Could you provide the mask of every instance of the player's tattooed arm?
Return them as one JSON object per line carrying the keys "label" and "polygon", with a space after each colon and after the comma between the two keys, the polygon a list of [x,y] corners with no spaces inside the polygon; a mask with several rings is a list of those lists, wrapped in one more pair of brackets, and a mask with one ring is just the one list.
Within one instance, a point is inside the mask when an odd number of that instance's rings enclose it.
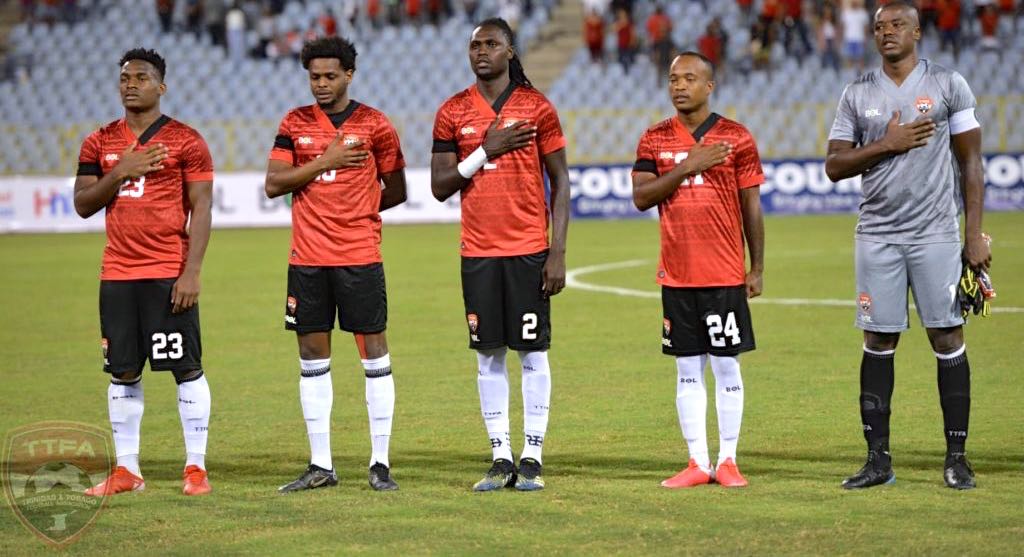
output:
{"label": "player's tattooed arm", "polygon": [[149,172],[162,169],[162,161],[168,157],[168,149],[162,144],[155,144],[144,150],[136,151],[137,141],[120,154],[119,163],[108,173],[100,177],[86,175],[77,177],[74,189],[74,203],[76,211],[82,218],[87,218],[106,206],[117,196],[120,189],[126,180],[132,180],[140,178]]}
{"label": "player's tattooed arm", "polygon": [[982,136],[980,127],[968,131],[951,136],[952,151],[957,160],[960,172],[960,188],[963,198],[965,226],[964,258],[968,265],[975,269],[988,269],[992,259],[989,245],[982,235],[982,223],[985,188],[981,154]]}
{"label": "player's tattooed arm", "polygon": [[929,139],[935,134],[936,126],[930,118],[920,118],[908,124],[899,124],[900,112],[896,110],[888,123],[885,135],[881,139],[859,147],[854,142],[843,140],[829,140],[825,167],[826,173],[830,180],[835,182],[862,174],[887,158],[904,153],[912,149],[926,145]]}
{"label": "player's tattooed arm", "polygon": [[189,249],[184,269],[172,288],[171,301],[173,314],[188,310],[197,302],[200,291],[200,271],[210,237],[212,218],[212,181],[200,181],[186,183],[191,209],[189,220]]}
{"label": "player's tattooed arm", "polygon": [[467,186],[471,180],[462,176],[458,170],[458,163],[457,152],[437,152],[432,154],[431,163],[431,190],[434,197],[439,201],[444,201]]}
{"label": "player's tattooed arm", "polygon": [[685,179],[705,171],[710,168],[723,163],[729,157],[733,150],[733,145],[724,142],[705,144],[703,138],[700,143],[692,147],[685,158],[670,171],[660,176],[647,172],[635,172],[633,176],[633,198],[635,206],[642,212],[657,205],[671,196]]}
{"label": "player's tattooed arm", "polygon": [[543,276],[543,290],[545,295],[550,296],[556,295],[564,288],[566,271],[565,259],[568,223],[570,216],[570,187],[568,175],[568,169],[565,148],[544,155],[543,160],[550,181],[551,195],[551,206],[552,234],[549,254],[542,272]]}
{"label": "player's tattooed arm", "polygon": [[762,292],[763,284],[764,256],[764,231],[763,214],[760,199],[760,188],[757,186],[740,189],[740,200],[743,223],[743,232],[749,252],[750,269],[745,278],[745,282],[748,298],[758,297]]}
{"label": "player's tattooed arm", "polygon": [[406,201],[407,197],[406,179],[404,169],[399,169],[395,171],[381,176],[383,187],[379,210],[382,211],[398,205]]}
{"label": "player's tattooed arm", "polygon": [[321,156],[297,167],[283,161],[271,159],[268,165],[268,169],[265,181],[265,190],[268,197],[273,198],[292,192],[305,186],[314,180],[323,173],[344,168],[362,166],[369,155],[361,141],[349,144],[343,144],[340,133],[330,143]]}

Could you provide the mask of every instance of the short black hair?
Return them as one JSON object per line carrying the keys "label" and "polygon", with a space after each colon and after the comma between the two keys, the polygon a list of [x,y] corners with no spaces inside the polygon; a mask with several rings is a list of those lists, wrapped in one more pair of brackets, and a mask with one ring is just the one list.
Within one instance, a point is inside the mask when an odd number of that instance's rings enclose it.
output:
{"label": "short black hair", "polygon": [[699,52],[693,51],[684,51],[677,55],[677,57],[681,57],[686,56],[698,58],[700,60],[709,68],[711,74],[711,78],[713,81],[715,77],[716,69],[714,63],[707,57]]}
{"label": "short black hair", "polygon": [[318,58],[335,58],[339,60],[342,68],[347,71],[356,69],[355,61],[358,54],[352,42],[340,37],[324,37],[307,41],[303,46],[300,57],[303,68],[308,70],[311,60]]}
{"label": "short black hair", "polygon": [[135,60],[139,60],[147,62],[153,65],[158,72],[161,81],[164,80],[166,72],[166,63],[163,57],[155,50],[142,48],[135,48],[126,52],[120,60],[119,67],[123,67],[125,63]]}

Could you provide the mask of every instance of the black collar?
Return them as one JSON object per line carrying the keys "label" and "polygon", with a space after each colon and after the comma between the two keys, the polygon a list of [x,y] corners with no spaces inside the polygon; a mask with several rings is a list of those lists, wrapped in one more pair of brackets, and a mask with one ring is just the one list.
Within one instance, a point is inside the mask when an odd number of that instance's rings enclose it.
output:
{"label": "black collar", "polygon": [[351,99],[345,109],[341,112],[327,115],[333,125],[336,129],[341,127],[345,121],[349,118],[359,105],[357,101]]}
{"label": "black collar", "polygon": [[515,83],[510,81],[509,85],[493,103],[492,108],[497,115],[509,99],[517,86]]}
{"label": "black collar", "polygon": [[162,129],[166,124],[170,123],[172,119],[165,115],[161,115],[158,119],[151,124],[138,138],[138,142],[140,145],[144,145]]}

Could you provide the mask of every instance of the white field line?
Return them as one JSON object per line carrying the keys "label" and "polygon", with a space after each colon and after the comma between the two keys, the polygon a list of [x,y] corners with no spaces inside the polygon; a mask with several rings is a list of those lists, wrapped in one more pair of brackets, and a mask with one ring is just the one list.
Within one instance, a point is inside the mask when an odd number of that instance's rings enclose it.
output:
{"label": "white field line", "polygon": [[[629,268],[652,264],[650,260],[638,259],[587,266],[569,270],[566,274],[566,286],[586,291],[606,293],[623,296],[660,299],[660,291],[642,290],[598,284],[584,281],[580,277],[590,274],[619,269]],[[773,298],[759,297],[749,300],[753,304],[765,304],[791,306],[853,307],[857,304],[854,300],[811,298]],[[1024,307],[1003,307],[995,305],[991,310],[995,313],[1024,313]]]}

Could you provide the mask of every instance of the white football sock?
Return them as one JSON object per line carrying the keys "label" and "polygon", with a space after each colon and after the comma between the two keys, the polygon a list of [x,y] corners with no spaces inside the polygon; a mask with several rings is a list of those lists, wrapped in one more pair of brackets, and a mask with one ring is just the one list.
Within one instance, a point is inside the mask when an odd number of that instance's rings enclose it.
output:
{"label": "white football sock", "polygon": [[549,418],[549,410],[551,390],[551,375],[547,351],[528,352],[519,351],[522,367],[522,388],[524,411],[524,427],[525,435],[524,448],[520,458],[531,458],[542,463],[542,450]]}
{"label": "white football sock", "polygon": [[716,405],[720,436],[720,448],[718,462],[720,464],[729,458],[735,460],[742,419],[744,400],[743,385],[740,370],[740,365],[737,357],[720,357],[712,355],[710,359],[716,382]]}
{"label": "white football sock", "polygon": [[140,378],[133,383],[122,383],[113,378],[108,389],[108,409],[118,466],[123,466],[134,474],[141,477],[141,473],[139,465],[139,453],[141,422],[144,411],[144,395],[143,386]]}
{"label": "white football sock", "polygon": [[389,444],[392,428],[395,399],[395,390],[389,353],[379,358],[362,360],[365,374],[366,399],[372,448],[370,466],[378,462],[390,468],[389,457]]}
{"label": "white football sock", "polygon": [[513,460],[509,436],[510,427],[508,414],[509,398],[509,384],[506,363],[506,348],[477,351],[478,365],[478,387],[482,413],[492,448],[492,456],[494,460],[500,459]]}
{"label": "white football sock", "polygon": [[199,377],[177,384],[179,413],[182,425],[187,456],[186,466],[195,465],[205,469],[205,460],[211,404],[211,394],[205,374],[200,373]]}
{"label": "white football sock", "polygon": [[310,463],[328,470],[333,469],[330,436],[330,423],[333,400],[333,389],[330,371],[330,358],[311,360],[300,360],[302,375],[299,382],[300,400],[307,429],[311,452]]}
{"label": "white football sock", "polygon": [[687,443],[689,455],[703,470],[710,471],[710,464],[706,428],[707,396],[704,378],[704,369],[708,355],[676,357],[677,377],[677,388],[676,403],[679,421],[683,436]]}

